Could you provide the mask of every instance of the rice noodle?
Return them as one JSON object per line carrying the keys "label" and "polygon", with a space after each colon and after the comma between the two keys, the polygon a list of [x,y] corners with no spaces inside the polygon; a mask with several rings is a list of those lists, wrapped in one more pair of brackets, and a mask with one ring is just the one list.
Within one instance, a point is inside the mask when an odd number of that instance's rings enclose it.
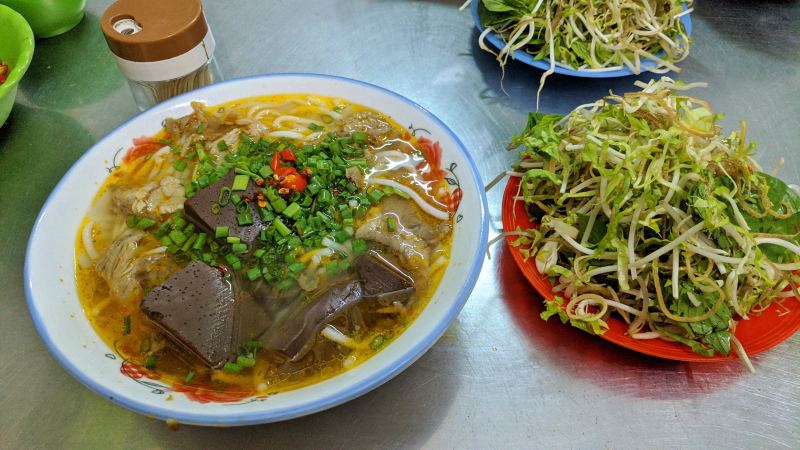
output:
{"label": "rice noodle", "polygon": [[84,227],[82,231],[82,242],[86,251],[86,252],[91,260],[96,260],[99,258],[99,254],[94,246],[93,239],[93,234],[94,222],[88,221]]}
{"label": "rice noodle", "polygon": [[332,341],[351,349],[356,350],[363,348],[363,346],[358,343],[350,337],[344,334],[332,325],[328,324],[322,329],[321,334],[324,337]]}
{"label": "rice noodle", "polygon": [[268,133],[268,137],[279,138],[301,139],[304,136],[298,132],[290,131],[275,131]]}
{"label": "rice noodle", "polygon": [[322,239],[322,245],[339,253],[349,257],[352,253],[351,248],[343,244],[338,243],[331,239],[327,237]]}
{"label": "rice noodle", "polygon": [[392,187],[403,192],[416,202],[424,212],[439,220],[448,220],[450,216],[449,213],[434,207],[422,199],[422,197],[414,190],[402,184],[395,181],[381,178],[371,178],[367,181],[371,184],[377,184]]}
{"label": "rice noodle", "polygon": [[316,122],[313,120],[290,115],[283,115],[278,117],[273,121],[272,126],[277,128],[280,127],[283,122],[288,121],[308,125]]}

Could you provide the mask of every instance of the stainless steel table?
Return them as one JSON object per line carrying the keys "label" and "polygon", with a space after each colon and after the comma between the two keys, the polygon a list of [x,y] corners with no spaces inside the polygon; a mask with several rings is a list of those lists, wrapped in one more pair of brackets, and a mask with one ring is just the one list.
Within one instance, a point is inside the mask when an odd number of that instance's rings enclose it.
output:
{"label": "stainless steel table", "polygon": [[[34,63],[22,83],[18,102],[8,124],[0,130],[0,375],[0,447],[19,448],[197,447],[336,448],[628,448],[710,447],[725,448],[800,447],[800,334],[753,360],[759,372],[750,375],[738,361],[724,364],[683,364],[641,356],[559,324],[540,321],[540,300],[518,272],[508,252],[497,246],[463,312],[437,345],[409,369],[374,392],[332,410],[284,423],[233,429],[207,429],[184,426],[173,432],[165,424],[130,412],[90,392],[64,371],[50,355],[33,328],[24,299],[22,273],[24,249],[34,218],[49,192],[73,161],[100,137],[137,112],[128,89],[103,41],[98,20],[109,0],[89,2],[86,19],[74,30],[57,38],[38,41]],[[522,130],[527,112],[534,107],[539,72],[518,63],[508,65],[504,82],[508,97],[500,90],[500,70],[491,56],[479,50],[470,16],[455,9],[461,1],[436,1],[220,1],[206,0],[207,14],[218,41],[217,57],[227,78],[270,72],[321,72],[356,78],[390,88],[424,105],[454,129],[477,159],[484,179],[490,179],[516,158],[502,149],[509,136]],[[758,160],[769,169],[781,155],[787,160],[779,175],[792,182],[800,182],[800,3],[789,1],[720,0],[700,3],[694,16],[695,44],[680,77],[688,81],[709,81],[709,88],[697,93],[728,114],[723,123],[729,129],[746,117],[752,139],[759,143]],[[540,109],[559,113],[609,92],[631,89],[634,78],[591,80],[553,76],[547,82]],[[489,193],[492,227],[499,230],[501,187]]]}

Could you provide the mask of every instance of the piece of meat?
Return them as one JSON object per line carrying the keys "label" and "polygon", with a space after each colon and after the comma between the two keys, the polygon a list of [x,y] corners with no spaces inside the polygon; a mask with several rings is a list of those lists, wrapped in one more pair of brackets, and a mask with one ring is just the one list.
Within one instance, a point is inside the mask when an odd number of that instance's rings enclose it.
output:
{"label": "piece of meat", "polygon": [[172,257],[168,256],[165,252],[142,256],[136,261],[136,279],[143,291],[148,291],[162,283],[172,274],[176,272],[179,268]]}
{"label": "piece of meat", "polygon": [[214,368],[220,367],[236,355],[235,302],[231,285],[224,277],[221,270],[198,261],[194,261],[147,294],[141,304],[142,311],[178,344],[197,356],[208,366]]}
{"label": "piece of meat", "polygon": [[372,250],[360,257],[357,265],[359,276],[362,282],[365,298],[377,300],[382,304],[387,305],[397,301],[405,303],[415,291],[413,278],[404,272],[386,257]]}
{"label": "piece of meat", "polygon": [[379,206],[384,211],[391,211],[396,215],[402,225],[409,231],[424,240],[430,247],[434,247],[452,230],[452,222],[441,220],[434,220],[427,214],[420,210],[416,203],[398,196],[389,196],[384,199]]}
{"label": "piece of meat", "polygon": [[[426,242],[399,224],[399,220],[394,213],[386,212],[378,215],[364,223],[356,230],[355,238],[377,242],[386,246],[399,257],[401,262],[405,267],[413,272],[421,271],[428,267],[431,251]],[[398,224],[397,228],[393,233],[387,230],[386,222],[388,217],[392,217]]]}
{"label": "piece of meat", "polygon": [[[450,232],[452,226],[449,222],[432,220],[412,201],[396,196],[389,196],[369,212],[372,217],[356,229],[355,238],[373,241],[389,247],[392,252],[399,257],[402,264],[405,268],[413,272],[418,272],[427,268],[430,262],[431,249],[437,245],[446,234]],[[389,232],[386,223],[390,217],[396,222],[396,231]]]}
{"label": "piece of meat", "polygon": [[389,122],[385,118],[378,114],[370,111],[362,111],[342,119],[335,134],[343,137],[348,136],[357,131],[365,133],[369,141],[372,145],[376,145],[384,141],[393,137],[396,133]]}
{"label": "piece of meat", "polygon": [[[418,208],[412,202],[396,196],[389,196],[371,211],[372,218],[363,223],[356,231],[355,238],[374,241],[389,247],[399,258],[404,267],[414,272],[424,270],[429,264],[431,250],[426,240],[417,234],[421,231],[427,234],[434,235],[430,230],[422,229],[423,222],[418,216]],[[390,217],[397,224],[395,231],[389,232],[387,225],[387,221]]]}
{"label": "piece of meat", "polygon": [[197,227],[208,233],[213,235],[217,226],[225,226],[229,228],[228,236],[237,236],[252,249],[252,244],[258,237],[265,226],[258,212],[256,198],[258,189],[251,179],[246,190],[233,192],[243,198],[248,198],[253,200],[248,202],[248,209],[253,219],[253,224],[241,226],[237,222],[235,206],[230,202],[219,210],[219,214],[213,214],[212,205],[218,202],[221,188],[231,186],[235,177],[235,173],[232,169],[228,174],[215,183],[201,190],[185,202],[184,206],[186,215]]}
{"label": "piece of meat", "polygon": [[98,272],[108,284],[111,296],[115,299],[121,301],[130,301],[141,293],[141,287],[137,277],[137,260],[135,256],[140,242],[145,235],[142,231],[129,229],[111,243],[107,249],[98,258],[96,267]]}
{"label": "piece of meat", "polygon": [[366,182],[365,175],[362,169],[357,166],[351,166],[346,169],[345,172],[347,179],[354,183],[358,188],[362,190],[366,188]]}
{"label": "piece of meat", "polygon": [[114,185],[109,188],[113,207],[119,212],[126,215],[133,214],[155,218],[173,213],[182,207],[186,199],[184,187],[178,179],[172,176],[164,176],[159,183],[150,182],[136,189],[127,189]]}
{"label": "piece of meat", "polygon": [[[215,163],[220,164],[224,161],[224,156],[237,148],[239,140],[239,136],[241,132],[238,128],[234,128],[218,139],[212,142],[208,145],[205,148],[208,155]],[[225,142],[225,148],[228,150],[220,150],[219,143],[220,141]]]}
{"label": "piece of meat", "polygon": [[363,290],[360,281],[350,281],[333,287],[320,296],[306,303],[299,302],[292,311],[288,312],[266,332],[261,340],[265,348],[278,351],[289,357],[291,361],[296,362],[303,358],[313,346],[323,325],[327,324],[338,317],[363,299]]}

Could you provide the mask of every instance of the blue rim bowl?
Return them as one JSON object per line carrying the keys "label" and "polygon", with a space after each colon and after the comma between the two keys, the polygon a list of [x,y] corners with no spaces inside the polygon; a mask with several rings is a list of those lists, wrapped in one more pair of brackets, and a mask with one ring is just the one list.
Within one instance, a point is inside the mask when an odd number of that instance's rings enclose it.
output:
{"label": "blue rim bowl", "polygon": [[[482,181],[472,157],[457,137],[444,123],[418,104],[392,91],[360,81],[329,75],[289,73],[256,76],[217,83],[179,96],[153,107],[124,123],[100,140],[73,165],[50,194],[35,222],[27,248],[24,272],[25,288],[30,314],[41,337],[53,355],[79,381],[93,391],[132,411],[161,419],[174,419],[180,423],[213,426],[247,425],[278,421],[306,415],[336,406],[376,388],[401,372],[426,352],[439,338],[460,312],[475,285],[483,263],[488,237],[488,207]],[[431,137],[451,144],[450,148],[443,147],[442,161],[454,160],[448,167],[459,172],[464,201],[460,210],[465,219],[455,226],[453,252],[462,252],[461,258],[453,257],[433,298],[409,328],[379,353],[346,372],[310,386],[260,399],[230,404],[195,404],[178,393],[172,401],[164,402],[169,387],[141,383],[121,375],[120,358],[96,335],[82,311],[74,286],[74,240],[65,245],[63,236],[76,236],[82,218],[125,142],[142,133],[156,133],[164,117],[189,113],[191,101],[200,100],[215,104],[250,96],[297,92],[325,95],[329,86],[334,91],[329,94],[384,111],[380,104],[400,115],[414,116],[414,124],[441,133]],[[464,249],[456,250],[455,242],[462,239]],[[351,97],[340,95],[344,91],[353,92]]]}

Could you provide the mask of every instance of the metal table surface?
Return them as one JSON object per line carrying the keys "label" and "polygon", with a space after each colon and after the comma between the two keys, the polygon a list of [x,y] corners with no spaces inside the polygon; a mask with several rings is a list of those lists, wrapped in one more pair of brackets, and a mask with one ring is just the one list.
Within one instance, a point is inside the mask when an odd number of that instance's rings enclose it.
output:
{"label": "metal table surface", "polygon": [[[40,340],[28,315],[23,289],[22,269],[27,238],[36,215],[50,191],[72,163],[99,138],[137,112],[127,85],[115,66],[99,29],[99,18],[109,0],[89,3],[86,18],[77,28],[59,37],[38,41],[34,61],[22,83],[17,104],[8,123],[0,131],[0,285],[0,387],[0,447],[19,448],[180,447],[457,448],[629,448],[713,447],[722,448],[800,447],[800,334],[754,359],[758,372],[750,375],[740,363],[686,364],[641,356],[560,324],[539,320],[540,299],[516,269],[508,252],[497,246],[463,312],[438,343],[408,370],[369,394],[331,410],[283,423],[230,429],[215,429],[184,426],[173,432],[163,423],[130,412],[87,390],[61,368]],[[540,72],[514,62],[507,67],[504,83],[508,96],[500,88],[500,70],[492,57],[478,48],[469,13],[456,11],[459,1],[310,1],[206,0],[207,15],[218,42],[217,57],[226,78],[272,72],[315,72],[342,75],[378,84],[419,102],[453,128],[476,158],[485,181],[504,169],[516,156],[502,150],[509,137],[521,130],[532,107]],[[710,87],[696,94],[709,100],[717,110],[728,112],[723,123],[729,130],[743,118],[749,121],[749,136],[759,143],[758,160],[769,169],[781,155],[787,160],[779,174],[789,182],[800,183],[800,3],[791,1],[722,0],[700,3],[694,16],[695,44],[680,77],[688,81],[709,81]],[[542,94],[541,111],[562,113],[609,92],[631,90],[634,79],[592,80],[552,76]],[[489,193],[492,233],[500,228],[501,187]]]}

